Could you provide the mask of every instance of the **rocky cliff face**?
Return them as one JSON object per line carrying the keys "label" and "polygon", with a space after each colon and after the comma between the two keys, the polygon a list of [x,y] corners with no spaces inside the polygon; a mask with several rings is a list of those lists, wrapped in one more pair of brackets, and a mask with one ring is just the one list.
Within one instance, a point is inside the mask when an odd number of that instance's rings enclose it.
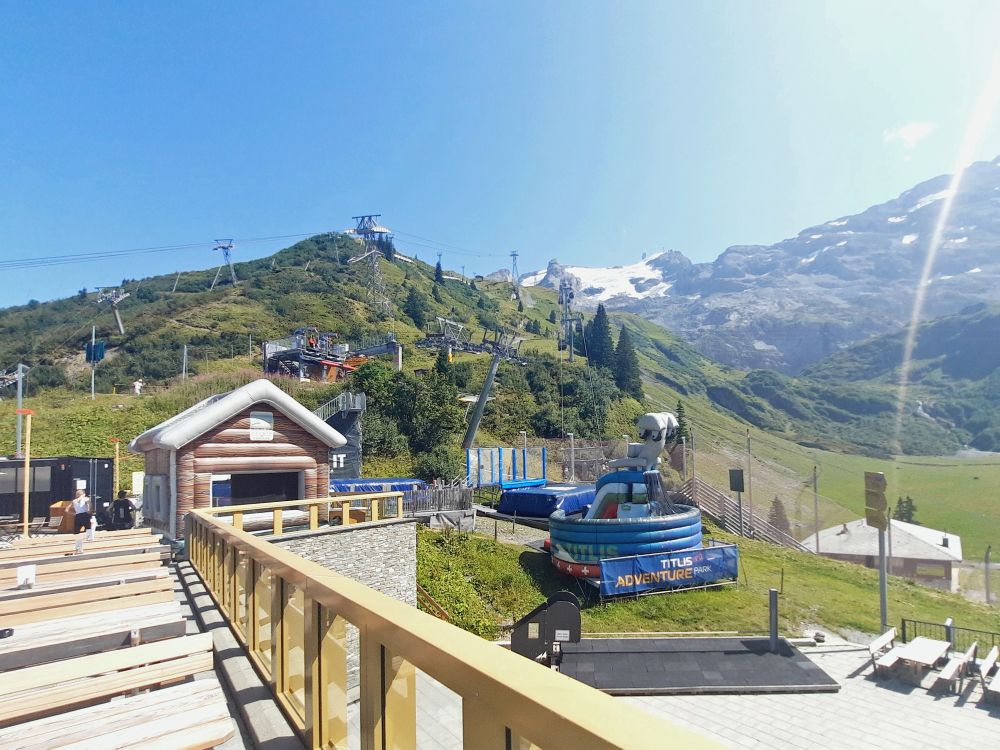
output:
{"label": "rocky cliff face", "polygon": [[[792,373],[852,343],[901,328],[909,320],[917,287],[943,205],[948,196],[949,176],[941,176],[924,182],[895,198],[856,215],[841,217],[804,230],[797,236],[769,246],[736,246],[726,249],[713,263],[693,264],[679,252],[670,251],[629,266],[598,269],[564,266],[553,260],[545,271],[526,276],[521,283],[557,286],[563,276],[569,277],[577,290],[576,302],[584,308],[602,302],[608,307],[635,311],[679,333],[709,357],[742,368],[768,368]],[[976,303],[1000,302],[1000,157],[992,161],[975,163],[967,169],[941,237],[926,292],[924,319],[953,313]]]}

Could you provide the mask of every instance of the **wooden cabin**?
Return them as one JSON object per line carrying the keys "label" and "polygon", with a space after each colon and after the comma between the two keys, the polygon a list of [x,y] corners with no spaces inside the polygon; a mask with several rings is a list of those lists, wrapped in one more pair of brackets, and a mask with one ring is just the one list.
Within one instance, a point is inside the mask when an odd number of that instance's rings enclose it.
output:
{"label": "wooden cabin", "polygon": [[[128,446],[131,451],[144,454],[143,514],[148,525],[174,539],[184,534],[184,517],[190,510],[222,504],[241,504],[327,497],[329,493],[330,450],[345,445],[345,437],[268,380],[260,379],[226,394],[213,396],[137,436]],[[213,483],[223,479],[228,480],[227,497],[213,498]]]}

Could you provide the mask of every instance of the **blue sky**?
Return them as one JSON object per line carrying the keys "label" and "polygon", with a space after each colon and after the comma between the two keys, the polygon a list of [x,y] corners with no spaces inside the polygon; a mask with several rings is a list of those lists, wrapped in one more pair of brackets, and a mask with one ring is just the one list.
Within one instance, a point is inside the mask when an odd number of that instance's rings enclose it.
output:
{"label": "blue sky", "polygon": [[[244,239],[344,229],[354,214],[380,211],[402,249],[432,260],[439,247],[449,268],[484,273],[509,264],[508,252],[518,249],[521,272],[541,267],[552,257],[574,264],[609,265],[637,260],[642,253],[673,247],[697,261],[710,260],[731,244],[772,243],[809,226],[895,196],[918,181],[950,171],[996,47],[1000,5],[987,2],[881,2],[545,3],[127,3],[3,2],[0,8],[0,260],[204,242],[185,250],[32,270],[0,271],[0,306],[53,298],[131,277],[213,266],[212,239],[236,237],[236,259],[266,255],[289,242]],[[977,158],[1000,155],[1000,124],[995,120]]]}

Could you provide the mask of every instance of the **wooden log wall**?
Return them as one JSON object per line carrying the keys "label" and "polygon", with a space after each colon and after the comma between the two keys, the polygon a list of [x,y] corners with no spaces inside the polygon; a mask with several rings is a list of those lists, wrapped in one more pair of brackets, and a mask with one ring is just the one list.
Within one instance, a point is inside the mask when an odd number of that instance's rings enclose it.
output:
{"label": "wooden log wall", "polygon": [[[184,515],[194,509],[211,507],[211,475],[243,472],[302,471],[304,475],[305,494],[303,499],[326,498],[329,493],[329,447],[269,404],[257,404],[204,434],[177,451],[177,489],[176,508],[178,534],[182,532]],[[250,441],[250,411],[267,411],[274,416],[273,440],[269,441]]]}

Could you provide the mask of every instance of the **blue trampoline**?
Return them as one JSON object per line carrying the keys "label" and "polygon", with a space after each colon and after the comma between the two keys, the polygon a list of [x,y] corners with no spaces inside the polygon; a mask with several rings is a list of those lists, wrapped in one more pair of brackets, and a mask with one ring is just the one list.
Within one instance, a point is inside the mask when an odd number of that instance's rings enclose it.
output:
{"label": "blue trampoline", "polygon": [[338,479],[330,478],[330,489],[331,493],[344,492],[406,492],[425,488],[426,484],[423,480],[407,478],[358,478]]}
{"label": "blue trampoline", "polygon": [[578,512],[594,501],[596,490],[595,485],[547,485],[549,486],[527,487],[506,490],[502,493],[498,511],[503,514],[527,517],[547,518],[555,511],[560,510],[567,514],[572,514]]}

